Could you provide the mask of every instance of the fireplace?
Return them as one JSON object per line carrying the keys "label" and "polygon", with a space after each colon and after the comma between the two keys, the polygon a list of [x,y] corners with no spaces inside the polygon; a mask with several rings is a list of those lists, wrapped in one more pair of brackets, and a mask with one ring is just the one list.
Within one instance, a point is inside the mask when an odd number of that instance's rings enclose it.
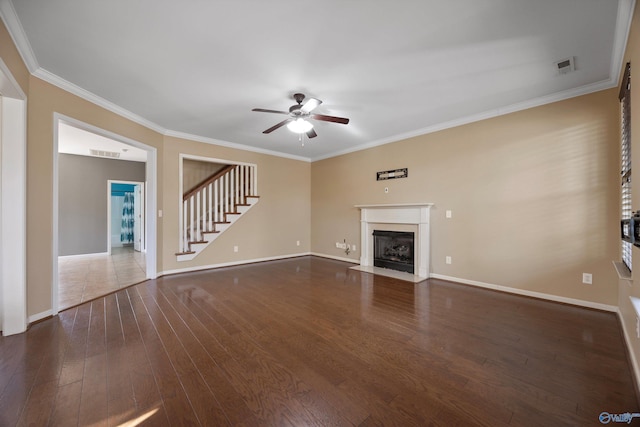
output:
{"label": "fireplace", "polygon": [[374,239],[373,244],[373,262],[375,267],[387,268],[414,274],[414,232],[404,232],[380,230],[373,230]]}
{"label": "fireplace", "polygon": [[393,270],[384,270],[374,264],[374,231],[379,230],[402,232],[408,232],[414,235],[414,243],[408,246],[412,249],[413,263],[413,274],[404,272],[397,272],[409,276],[413,276],[413,280],[423,280],[429,278],[430,244],[430,234],[429,230],[430,216],[430,208],[434,205],[431,203],[408,203],[404,204],[356,205],[361,211],[361,250],[360,265],[352,268],[375,273],[374,269],[388,272]]}

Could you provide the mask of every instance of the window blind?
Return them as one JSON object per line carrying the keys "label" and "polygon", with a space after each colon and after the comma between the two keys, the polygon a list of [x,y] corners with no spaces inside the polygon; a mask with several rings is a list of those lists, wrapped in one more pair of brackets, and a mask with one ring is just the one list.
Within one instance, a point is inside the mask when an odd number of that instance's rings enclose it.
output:
{"label": "window blind", "polygon": [[[630,90],[630,64],[627,63],[622,84],[619,98],[621,103],[621,219],[630,219],[632,215],[631,185],[631,103]],[[622,240],[622,260],[627,267],[631,270],[632,266],[632,243]]]}

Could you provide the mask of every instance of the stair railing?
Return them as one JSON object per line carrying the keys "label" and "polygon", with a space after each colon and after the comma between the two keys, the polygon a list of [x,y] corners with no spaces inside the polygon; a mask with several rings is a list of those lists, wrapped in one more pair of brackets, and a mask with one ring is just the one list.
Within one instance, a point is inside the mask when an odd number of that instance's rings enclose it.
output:
{"label": "stair railing", "polygon": [[181,214],[180,239],[180,251],[185,253],[190,251],[189,242],[195,242],[204,241],[203,233],[215,231],[215,223],[226,223],[226,214],[237,213],[237,205],[246,205],[246,197],[257,196],[257,180],[256,165],[248,164],[238,164],[236,165],[228,165],[205,180],[183,195]]}

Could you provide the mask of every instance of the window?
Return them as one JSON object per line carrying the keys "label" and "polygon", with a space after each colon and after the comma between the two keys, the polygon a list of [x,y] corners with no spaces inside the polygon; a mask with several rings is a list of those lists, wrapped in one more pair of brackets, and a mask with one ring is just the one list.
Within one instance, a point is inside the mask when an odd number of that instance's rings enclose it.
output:
{"label": "window", "polygon": [[[631,116],[630,111],[631,107],[630,86],[630,63],[627,63],[622,83],[619,97],[621,104],[621,217],[622,223],[632,217],[631,186]],[[632,243],[622,239],[622,260],[630,271],[632,267]],[[632,235],[629,237],[633,238],[633,230],[627,230]]]}

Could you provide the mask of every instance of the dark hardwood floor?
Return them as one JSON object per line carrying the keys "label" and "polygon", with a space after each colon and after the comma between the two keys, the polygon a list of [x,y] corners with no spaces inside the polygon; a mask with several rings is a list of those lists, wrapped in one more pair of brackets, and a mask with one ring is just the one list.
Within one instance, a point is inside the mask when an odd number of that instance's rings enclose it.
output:
{"label": "dark hardwood floor", "polygon": [[599,413],[640,412],[618,320],[614,314],[495,292],[433,279],[417,285],[347,269],[351,264],[313,257],[300,258],[166,277],[137,285],[60,313],[57,317],[35,324],[25,334],[0,338],[0,426],[202,425],[369,426],[377,425],[498,426],[599,426]]}

